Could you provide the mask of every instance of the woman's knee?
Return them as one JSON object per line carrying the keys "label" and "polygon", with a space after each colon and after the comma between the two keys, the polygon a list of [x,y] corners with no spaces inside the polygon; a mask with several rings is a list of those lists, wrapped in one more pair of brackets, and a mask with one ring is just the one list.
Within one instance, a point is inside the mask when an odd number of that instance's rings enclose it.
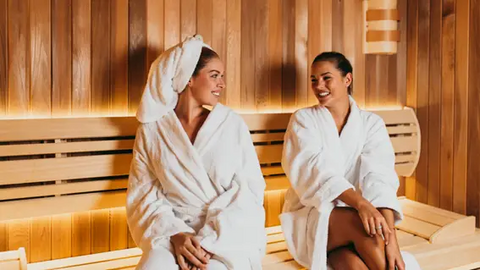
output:
{"label": "woman's knee", "polygon": [[143,253],[141,258],[137,266],[136,270],[155,270],[159,269],[172,270],[178,270],[179,268],[177,264],[174,256],[171,250],[163,247],[159,247]]}
{"label": "woman's knee", "polygon": [[359,256],[352,247],[344,247],[333,251],[328,255],[328,262],[331,267],[335,270],[346,270],[350,269],[361,270],[369,270],[365,264]]}

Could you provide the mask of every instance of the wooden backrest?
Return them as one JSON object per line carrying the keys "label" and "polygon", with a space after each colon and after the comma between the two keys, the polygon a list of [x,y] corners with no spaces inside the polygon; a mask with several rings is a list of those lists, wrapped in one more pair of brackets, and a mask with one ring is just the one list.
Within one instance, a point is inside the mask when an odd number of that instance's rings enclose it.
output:
{"label": "wooden backrest", "polygon": [[17,250],[8,251],[4,252],[0,252],[0,269],[5,270],[27,270],[27,266],[26,253],[24,248],[20,248]]}
{"label": "wooden backrest", "polygon": [[[124,206],[132,150],[136,129],[138,125],[135,117],[106,117],[100,118],[31,119],[27,120],[0,120],[0,221],[7,220],[118,207]],[[267,184],[267,190],[277,190],[287,188],[289,184],[280,165],[284,134],[291,114],[287,113],[277,114],[248,114],[242,115],[249,127]],[[390,111],[379,111],[375,112],[384,118],[394,146],[397,158],[396,163],[397,174],[407,176],[413,173],[419,158],[420,146],[420,135],[418,122],[412,109]]]}

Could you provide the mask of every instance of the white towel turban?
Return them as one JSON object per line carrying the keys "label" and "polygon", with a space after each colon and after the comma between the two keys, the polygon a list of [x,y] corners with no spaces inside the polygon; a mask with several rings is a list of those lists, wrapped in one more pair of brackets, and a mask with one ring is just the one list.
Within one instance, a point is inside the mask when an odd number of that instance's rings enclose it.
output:
{"label": "white towel turban", "polygon": [[141,123],[155,122],[170,111],[174,109],[178,101],[178,96],[185,88],[192,75],[199,60],[203,46],[204,47],[210,48],[203,40],[201,36],[197,35],[193,37],[188,37],[182,42],[162,53],[152,64],[149,73],[148,78],[136,116]]}

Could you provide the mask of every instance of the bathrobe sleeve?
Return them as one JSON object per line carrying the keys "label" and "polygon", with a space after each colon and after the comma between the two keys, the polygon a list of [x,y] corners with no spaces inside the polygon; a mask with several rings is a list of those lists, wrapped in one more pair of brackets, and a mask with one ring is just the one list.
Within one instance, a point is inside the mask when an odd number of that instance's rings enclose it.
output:
{"label": "bathrobe sleeve", "polygon": [[360,175],[360,186],[363,197],[369,201],[377,208],[389,208],[395,211],[395,224],[403,219],[400,203],[397,198],[397,191],[399,187],[399,181],[395,169],[395,156],[393,147],[390,140],[389,135],[384,122],[379,116],[371,114],[366,118],[367,136],[367,140],[364,146],[361,154]]}
{"label": "bathrobe sleeve", "polygon": [[[257,256],[262,256],[265,252],[266,242],[266,238],[264,226],[265,222],[265,212],[263,206],[264,191],[266,186],[255,149],[247,126],[242,120],[238,120],[240,126],[238,130],[239,137],[238,139],[240,151],[232,154],[232,160],[237,160],[237,168],[231,186],[210,205],[205,225],[198,233],[202,246],[207,250],[220,257],[226,257],[232,252],[253,253]],[[240,158],[233,158],[239,154]]]}
{"label": "bathrobe sleeve", "polygon": [[144,251],[152,249],[159,245],[170,242],[170,237],[181,232],[196,233],[193,229],[186,225],[184,221],[175,216],[171,205],[163,193],[159,180],[151,168],[147,152],[149,141],[145,132],[146,126],[142,125],[138,129],[133,152],[133,159],[131,165],[128,184],[127,198],[126,207],[128,224],[133,238],[137,245]]}
{"label": "bathrobe sleeve", "polygon": [[333,156],[342,149],[330,149],[328,152],[319,133],[322,131],[316,128],[313,117],[300,110],[295,113],[290,121],[285,137],[282,162],[282,166],[290,182],[292,187],[296,192],[302,204],[306,206],[316,207],[320,211],[325,203],[329,205],[340,195],[345,191],[355,187],[343,176],[343,169],[339,169],[338,159]]}

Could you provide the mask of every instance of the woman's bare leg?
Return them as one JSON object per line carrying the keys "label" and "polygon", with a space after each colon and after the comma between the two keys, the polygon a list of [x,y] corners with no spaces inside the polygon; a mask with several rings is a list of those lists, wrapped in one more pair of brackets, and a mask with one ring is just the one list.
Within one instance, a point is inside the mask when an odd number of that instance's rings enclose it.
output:
{"label": "woman's bare leg", "polygon": [[335,270],[368,270],[368,268],[359,256],[359,255],[355,250],[353,246],[345,247],[336,249],[332,251],[328,254],[328,261],[331,267]]}
{"label": "woman's bare leg", "polygon": [[351,208],[335,208],[330,215],[329,228],[329,232],[327,250],[329,252],[339,248],[348,246],[353,244],[357,253],[370,270],[380,269],[382,270],[386,269],[385,246],[383,239],[379,236],[371,237],[366,233],[357,211]]}

